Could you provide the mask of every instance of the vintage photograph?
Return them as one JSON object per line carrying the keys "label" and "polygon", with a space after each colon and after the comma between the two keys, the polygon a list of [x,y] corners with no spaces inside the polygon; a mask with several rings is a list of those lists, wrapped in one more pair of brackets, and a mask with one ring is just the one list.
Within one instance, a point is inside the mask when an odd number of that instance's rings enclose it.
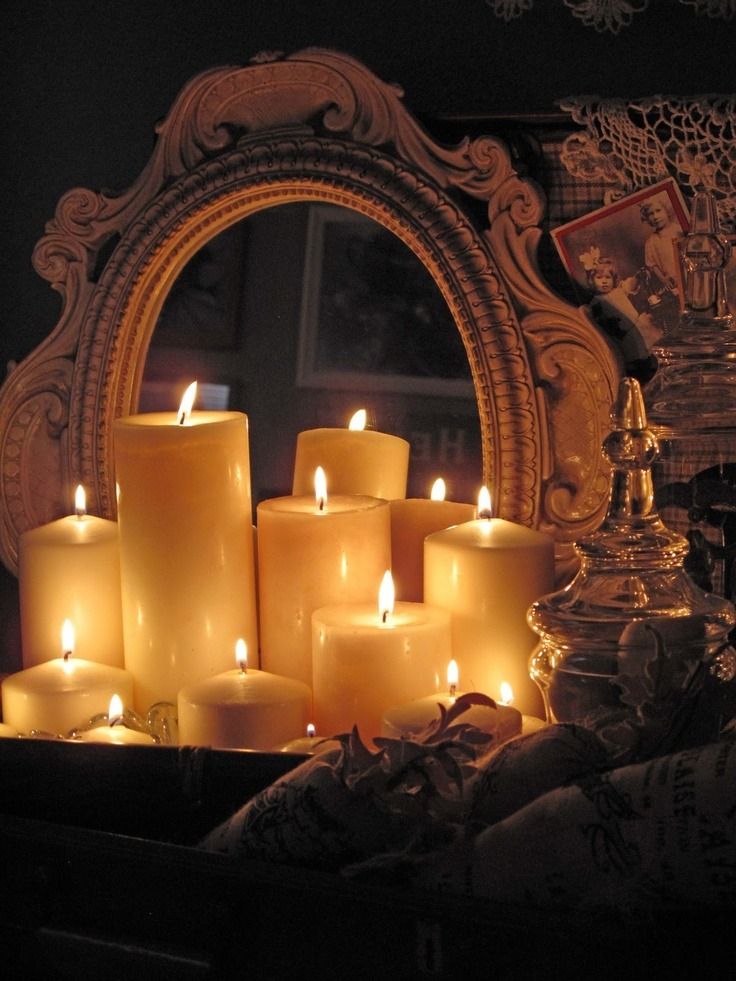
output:
{"label": "vintage photograph", "polygon": [[574,283],[581,302],[588,305],[593,318],[618,346],[630,373],[635,374],[647,364],[652,348],[677,322],[682,306],[679,248],[688,229],[687,206],[674,180],[667,179],[554,229],[551,234],[561,260]]}

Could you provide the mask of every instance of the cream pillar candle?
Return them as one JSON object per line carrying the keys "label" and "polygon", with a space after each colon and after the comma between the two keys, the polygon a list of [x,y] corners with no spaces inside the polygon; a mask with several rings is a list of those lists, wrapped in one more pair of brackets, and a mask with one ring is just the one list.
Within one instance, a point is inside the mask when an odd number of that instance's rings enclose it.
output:
{"label": "cream pillar candle", "polygon": [[[440,704],[447,710],[454,706],[463,693],[458,690],[458,665],[453,659],[447,669],[447,688],[444,693],[431,694],[387,709],[382,718],[381,735],[395,738],[415,736],[440,717]],[[498,702],[494,705],[473,704],[457,718],[457,724],[468,723],[485,732],[493,734],[500,743],[522,733],[522,714],[513,707]]]}
{"label": "cream pillar candle", "polygon": [[97,725],[92,728],[78,732],[75,738],[84,742],[101,743],[113,745],[155,745],[155,740],[151,735],[145,732],[127,727],[124,723],[124,709],[122,701],[118,695],[114,694],[110,700],[107,716],[107,724]]}
{"label": "cream pillar candle", "polygon": [[243,654],[239,652],[239,667],[183,688],[178,695],[179,741],[181,745],[201,745],[224,748],[236,748],[268,751],[291,737],[294,733],[305,729],[311,711],[311,692],[308,686],[293,679],[247,667]]}
{"label": "cream pillar candle", "polygon": [[393,604],[393,598],[384,596],[383,591],[377,608],[375,603],[332,605],[317,609],[312,616],[313,690],[315,725],[328,736],[348,731],[357,723],[363,739],[367,741],[380,734],[383,714],[387,707],[421,696],[426,691],[441,691],[451,645],[450,617],[447,612],[422,604],[403,602]]}
{"label": "cream pillar candle", "polygon": [[120,667],[124,665],[118,527],[115,522],[87,514],[83,487],[76,488],[75,513],[25,532],[19,538],[19,590],[23,667],[31,666],[58,657],[58,625],[68,617],[75,625],[77,654],[86,659]]}
{"label": "cream pillar candle", "polygon": [[4,723],[0,723],[0,738],[18,738],[19,735],[17,731],[10,726]]}
{"label": "cream pillar candle", "polygon": [[310,723],[307,727],[306,735],[292,739],[285,743],[273,747],[274,752],[310,755],[317,755],[340,747],[340,742],[317,735],[315,727]]}
{"label": "cream pillar candle", "polygon": [[503,681],[512,685],[516,705],[522,713],[544,717],[541,694],[529,675],[528,662],[537,639],[526,623],[526,612],[533,601],[554,588],[554,543],[551,537],[523,526],[490,517],[488,507],[479,504],[479,518],[429,535],[425,541],[425,601],[452,613],[453,650],[462,658],[463,670],[469,688],[499,698]]}
{"label": "cream pillar candle", "polygon": [[430,499],[407,498],[390,501],[391,523],[392,571],[395,582],[397,597],[403,600],[421,602],[423,598],[424,556],[424,540],[429,534],[473,519],[475,515],[475,507],[470,504],[444,500],[444,481],[438,479],[433,486]]}
{"label": "cream pillar candle", "polygon": [[143,714],[157,701],[175,702],[179,688],[227,669],[232,662],[231,637],[243,635],[252,651],[257,652],[257,625],[247,417],[243,413],[205,411],[186,413],[186,408],[178,413],[153,413],[120,419],[115,422],[115,451],[126,667],[134,674],[136,688],[135,708]]}
{"label": "cream pillar candle", "polygon": [[320,606],[337,603],[367,602],[375,596],[375,584],[390,564],[390,518],[388,502],[365,496],[337,496],[328,498],[321,508],[314,496],[276,498],[259,503],[257,511],[261,664],[266,670],[312,684],[312,651],[311,614]]}
{"label": "cream pillar candle", "polygon": [[314,470],[322,465],[327,476],[331,493],[341,495],[365,495],[389,500],[406,497],[410,444],[401,437],[372,430],[352,428],[320,428],[301,432],[297,438],[292,492],[295,497],[311,493]]}
{"label": "cream pillar candle", "polygon": [[65,735],[71,730],[84,724],[94,716],[107,711],[112,695],[117,693],[128,702],[133,700],[133,678],[126,670],[72,656],[73,642],[67,621],[64,629],[63,656],[31,667],[6,677],[2,684],[2,712],[4,723],[26,735],[35,730],[55,735]]}

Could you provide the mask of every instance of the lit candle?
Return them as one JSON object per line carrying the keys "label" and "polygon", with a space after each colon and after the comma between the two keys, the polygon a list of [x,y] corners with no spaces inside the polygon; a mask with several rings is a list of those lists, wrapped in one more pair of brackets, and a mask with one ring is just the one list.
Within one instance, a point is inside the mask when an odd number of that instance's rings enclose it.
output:
{"label": "lit candle", "polygon": [[513,686],[517,706],[523,713],[540,717],[545,716],[541,694],[529,675],[528,662],[537,640],[526,621],[526,613],[533,601],[554,588],[554,541],[550,536],[517,524],[491,517],[488,493],[484,487],[478,505],[478,518],[429,535],[425,542],[425,601],[452,613],[453,650],[462,653],[464,675],[470,680],[470,689],[493,694],[500,692],[501,683],[506,680]]}
{"label": "lit candle", "polygon": [[142,731],[129,728],[124,725],[124,708],[120,696],[116,693],[111,697],[107,716],[109,724],[96,726],[92,728],[78,732],[76,738],[84,742],[101,743],[116,745],[153,745],[155,741],[152,736]]}
{"label": "lit candle", "polygon": [[118,693],[127,700],[133,699],[133,679],[127,670],[74,657],[74,628],[68,619],[62,627],[62,657],[41,663],[6,677],[2,684],[2,714],[5,723],[20,732],[28,734],[35,730],[56,735],[65,735],[91,718],[106,711],[113,694]]}
{"label": "lit candle", "polygon": [[75,513],[23,533],[19,540],[19,589],[23,667],[29,667],[58,657],[58,624],[69,617],[76,626],[76,651],[86,659],[120,667],[124,664],[118,531],[117,523],[86,513],[85,491],[80,484],[75,493]]}
{"label": "lit candle", "polygon": [[310,755],[318,755],[340,747],[340,742],[318,736],[314,725],[310,723],[307,727],[306,735],[292,739],[284,744],[275,746],[272,751],[277,752]]}
{"label": "lit candle", "polygon": [[319,464],[325,469],[332,494],[349,495],[363,495],[386,499],[404,498],[406,494],[410,446],[406,440],[393,435],[365,429],[366,410],[361,410],[352,417],[348,428],[321,428],[300,432],[297,437],[292,494],[298,496],[310,494],[314,470]]}
{"label": "lit candle", "polygon": [[152,413],[120,419],[115,422],[115,445],[126,666],[136,678],[136,710],[143,714],[157,701],[175,702],[180,688],[201,678],[217,674],[229,666],[231,637],[243,635],[252,651],[257,652],[257,621],[247,416],[240,412],[190,411],[194,395],[192,385],[178,413]]}
{"label": "lit candle", "polygon": [[356,723],[362,736],[366,741],[380,734],[382,716],[388,706],[413,699],[428,691],[440,691],[451,646],[450,617],[447,612],[423,604],[404,602],[394,603],[392,577],[387,572],[382,580],[377,610],[374,603],[331,605],[316,610],[312,617],[314,717],[319,730],[332,735],[351,730]]}
{"label": "lit candle", "polygon": [[261,660],[264,669],[302,681],[311,686],[312,680],[311,614],[318,607],[335,603],[365,602],[372,598],[375,583],[390,563],[390,515],[387,501],[365,496],[329,496],[321,480],[313,496],[275,498],[259,504],[257,510]]}
{"label": "lit candle", "polygon": [[215,747],[267,751],[289,739],[296,732],[305,730],[311,707],[311,692],[308,686],[295,680],[247,667],[247,647],[240,638],[236,646],[237,668],[188,686],[178,693],[179,741],[181,745],[202,745]]}
{"label": "lit candle", "polygon": [[[388,737],[410,737],[422,731],[440,716],[440,705],[447,709],[451,708],[464,693],[458,691],[459,673],[456,661],[451,660],[447,670],[447,692],[433,694],[387,709],[382,719],[381,734]],[[517,735],[522,731],[522,717],[520,712],[508,705],[495,703],[497,705],[474,704],[457,718],[457,724],[467,723],[495,736],[497,741],[504,741]]]}
{"label": "lit candle", "polygon": [[445,482],[439,477],[432,486],[430,499],[413,498],[390,501],[391,521],[392,571],[396,585],[397,597],[411,601],[423,601],[424,551],[424,540],[429,534],[472,519],[475,515],[474,505],[445,500]]}

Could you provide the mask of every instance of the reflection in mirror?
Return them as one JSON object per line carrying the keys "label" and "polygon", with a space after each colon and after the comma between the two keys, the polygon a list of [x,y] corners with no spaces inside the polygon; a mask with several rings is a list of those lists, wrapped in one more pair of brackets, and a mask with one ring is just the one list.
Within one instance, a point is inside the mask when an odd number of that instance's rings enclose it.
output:
{"label": "reflection in mirror", "polygon": [[468,361],[459,332],[435,282],[417,257],[392,233],[355,211],[323,203],[303,202],[265,209],[228,228],[203,246],[183,270],[167,298],[153,334],[141,390],[140,411],[175,408],[186,384],[196,377],[200,384],[199,406],[238,409],[249,414],[253,502],[290,493],[297,433],[307,428],[346,426],[355,408],[368,408],[369,427],[402,436],[411,443],[408,497],[427,497],[435,477],[445,477],[448,499],[473,502],[482,481],[480,427]]}

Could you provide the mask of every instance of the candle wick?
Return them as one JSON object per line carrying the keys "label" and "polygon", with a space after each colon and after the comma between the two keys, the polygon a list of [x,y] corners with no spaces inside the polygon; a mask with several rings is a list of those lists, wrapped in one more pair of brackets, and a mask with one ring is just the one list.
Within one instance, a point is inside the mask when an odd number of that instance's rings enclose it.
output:
{"label": "candle wick", "polygon": [[241,674],[243,674],[243,675],[247,674],[247,662],[244,660],[239,660],[238,663],[240,670]]}
{"label": "candle wick", "polygon": [[179,415],[178,422],[179,425],[184,425],[184,424],[186,420],[186,413],[185,411],[181,411]]}
{"label": "candle wick", "polygon": [[67,650],[63,652],[63,659],[65,664],[68,663],[70,658],[72,654],[72,650]]}
{"label": "candle wick", "polygon": [[450,697],[455,697],[456,693],[456,685],[457,684],[453,683],[449,685],[449,693]]}
{"label": "candle wick", "polygon": [[382,623],[385,624],[387,623],[389,612],[388,610],[384,610],[382,613]]}
{"label": "candle wick", "polygon": [[324,511],[325,501],[324,497],[320,497],[319,500],[319,511],[322,512]]}

